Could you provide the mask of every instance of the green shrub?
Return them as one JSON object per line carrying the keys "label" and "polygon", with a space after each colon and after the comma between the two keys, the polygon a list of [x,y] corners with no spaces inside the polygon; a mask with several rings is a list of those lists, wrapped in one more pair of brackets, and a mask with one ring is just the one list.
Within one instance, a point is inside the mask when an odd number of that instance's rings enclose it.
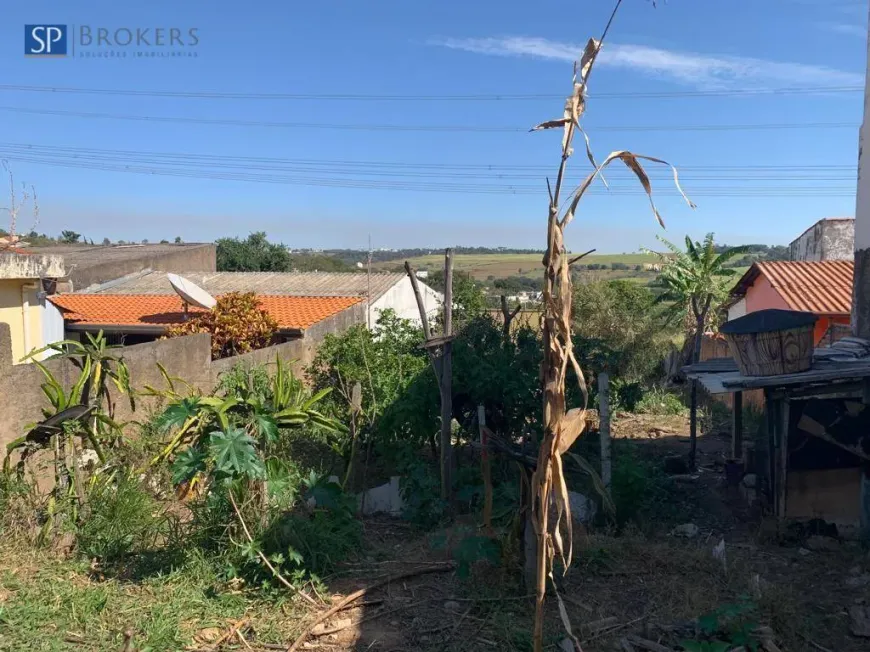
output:
{"label": "green shrub", "polygon": [[644,520],[646,522],[656,521],[660,516],[667,516],[667,512],[670,508],[670,481],[661,468],[655,461],[642,458],[632,446],[632,442],[613,441],[613,463],[611,490],[616,510],[617,523],[623,525],[630,521]]}
{"label": "green shrub", "polygon": [[303,482],[305,490],[295,509],[280,514],[270,523],[261,536],[262,549],[275,565],[297,578],[316,577],[330,572],[360,546],[362,530],[361,524],[356,517],[356,500],[351,496],[344,493],[339,485],[312,472]]}
{"label": "green shrub", "polygon": [[658,388],[653,388],[647,392],[636,404],[636,411],[644,414],[661,415],[685,415],[687,412],[687,408],[678,395]]}
{"label": "green shrub", "polygon": [[123,475],[117,482],[98,480],[90,490],[87,497],[87,512],[82,516],[75,533],[78,549],[89,558],[95,558],[106,564],[117,562],[134,553],[148,551],[165,540],[169,531],[170,519],[150,493],[145,490],[137,479]]}

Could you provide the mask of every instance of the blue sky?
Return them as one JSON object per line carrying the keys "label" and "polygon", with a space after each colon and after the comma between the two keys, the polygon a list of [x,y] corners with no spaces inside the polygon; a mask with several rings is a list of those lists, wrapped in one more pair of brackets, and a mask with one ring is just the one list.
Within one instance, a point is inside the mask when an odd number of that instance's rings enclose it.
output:
{"label": "blue sky", "polygon": [[[612,0],[573,2],[353,0],[219,2],[154,0],[138,7],[116,2],[42,0],[5,6],[1,40],[0,156],[8,159],[17,179],[37,186],[41,204],[39,232],[71,228],[91,238],[205,240],[259,230],[296,247],[365,247],[369,232],[375,247],[470,245],[543,246],[546,214],[545,177],[556,171],[561,133],[526,133],[533,124],[559,115],[571,82],[571,61],[589,36],[598,36],[613,6]],[[852,0],[670,0],[655,7],[646,0],[624,0],[592,79],[585,125],[598,158],[618,148],[664,158],[677,166],[698,209],[690,211],[674,192],[666,169],[653,172],[656,200],[671,240],[715,230],[719,241],[786,243],[822,216],[853,215],[858,130],[865,66],[867,7]],[[24,58],[24,24],[197,28],[196,57],[149,59]],[[586,198],[567,238],[570,248],[617,252],[653,245],[658,230],[644,197],[624,170],[611,172],[611,193],[600,186]],[[137,91],[145,95],[23,91],[22,86]],[[576,183],[590,168],[579,146],[568,179]],[[839,92],[767,93],[769,89],[835,87]],[[227,98],[225,94],[286,94],[296,98]],[[218,97],[178,97],[178,93],[217,93]],[[481,101],[466,98],[480,95],[505,99]]]}

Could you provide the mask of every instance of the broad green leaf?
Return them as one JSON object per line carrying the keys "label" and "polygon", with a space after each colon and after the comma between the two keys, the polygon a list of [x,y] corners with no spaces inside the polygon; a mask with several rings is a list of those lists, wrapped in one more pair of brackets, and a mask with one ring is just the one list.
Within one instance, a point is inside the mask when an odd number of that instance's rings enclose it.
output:
{"label": "broad green leaf", "polygon": [[197,474],[205,472],[207,468],[207,462],[208,456],[207,452],[197,447],[190,447],[177,456],[172,465],[172,482],[176,485],[189,481],[194,478]]}
{"label": "broad green leaf", "polygon": [[218,430],[211,433],[209,441],[209,447],[218,473],[226,477],[246,476],[252,478],[261,478],[265,476],[265,469],[257,454],[255,447],[255,442],[242,428],[232,427],[222,431]]}
{"label": "broad green leaf", "polygon": [[164,432],[173,427],[180,427],[189,419],[198,415],[202,407],[204,399],[197,397],[186,397],[167,406],[165,410],[156,418],[155,423],[159,431]]}
{"label": "broad green leaf", "polygon": [[259,436],[270,442],[275,442],[278,438],[278,424],[272,416],[264,414],[255,414],[253,420]]}

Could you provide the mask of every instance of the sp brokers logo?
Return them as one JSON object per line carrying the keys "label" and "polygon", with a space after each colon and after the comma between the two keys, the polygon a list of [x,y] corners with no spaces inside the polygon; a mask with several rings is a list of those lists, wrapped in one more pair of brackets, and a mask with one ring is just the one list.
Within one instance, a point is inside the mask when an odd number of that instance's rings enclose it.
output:
{"label": "sp brokers logo", "polygon": [[67,25],[25,25],[25,36],[24,40],[26,56],[67,56]]}

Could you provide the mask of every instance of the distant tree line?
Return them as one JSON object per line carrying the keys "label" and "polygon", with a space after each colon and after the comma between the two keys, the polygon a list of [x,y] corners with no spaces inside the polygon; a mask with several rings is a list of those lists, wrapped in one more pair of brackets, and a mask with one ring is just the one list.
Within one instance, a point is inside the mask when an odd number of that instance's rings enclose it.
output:
{"label": "distant tree line", "polygon": [[[401,260],[433,254],[443,254],[443,248],[409,248],[405,249],[371,251],[373,262],[383,262],[395,260]],[[528,249],[504,247],[470,247],[456,246],[452,248],[455,255],[519,254],[541,254],[544,250],[536,249]],[[367,260],[369,252],[364,250],[350,249],[326,249],[322,253],[334,256],[351,265]]]}
{"label": "distant tree line", "polygon": [[[752,244],[741,247],[741,251],[745,249],[746,253],[738,257],[733,258],[727,262],[724,266],[729,268],[749,266],[756,262],[773,261],[785,261],[789,260],[789,246],[777,245]],[[734,248],[727,245],[714,245],[715,253],[722,254]]]}

